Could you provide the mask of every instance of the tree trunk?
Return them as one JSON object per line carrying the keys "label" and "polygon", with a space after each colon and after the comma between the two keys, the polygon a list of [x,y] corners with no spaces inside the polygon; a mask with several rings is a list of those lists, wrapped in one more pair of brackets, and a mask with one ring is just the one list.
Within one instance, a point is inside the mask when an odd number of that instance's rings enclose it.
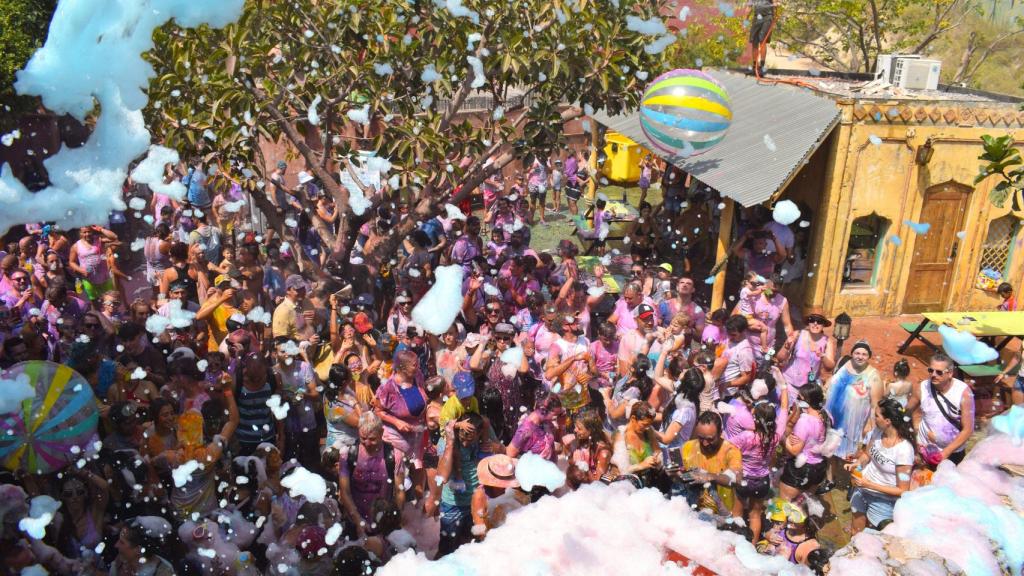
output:
{"label": "tree trunk", "polygon": [[977,33],[972,31],[969,36],[960,64],[953,78],[953,83],[960,83],[965,81],[965,77],[968,71],[975,52],[977,48]]}

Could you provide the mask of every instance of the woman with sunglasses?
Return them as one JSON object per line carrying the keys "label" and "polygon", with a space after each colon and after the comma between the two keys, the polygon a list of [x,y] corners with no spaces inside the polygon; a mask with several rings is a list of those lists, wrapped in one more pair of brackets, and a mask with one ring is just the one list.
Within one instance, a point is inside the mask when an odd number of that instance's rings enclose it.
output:
{"label": "woman with sunglasses", "polygon": [[529,365],[526,353],[522,354],[518,366],[507,365],[502,359],[502,355],[514,345],[515,329],[511,324],[500,323],[495,326],[493,333],[483,345],[478,346],[470,360],[470,369],[478,374],[483,373],[485,377],[485,389],[495,389],[501,394],[504,419],[504,425],[494,431],[502,443],[510,441],[515,433],[520,415],[519,408],[525,404],[522,375],[529,371]]}
{"label": "woman with sunglasses", "polygon": [[404,337],[411,322],[412,298],[411,293],[407,290],[402,290],[395,299],[395,303],[386,321],[386,331],[394,337]]}
{"label": "woman with sunglasses", "polygon": [[783,375],[790,392],[790,398],[796,398],[800,388],[810,382],[818,382],[823,368],[830,371],[835,367],[835,357],[836,349],[833,340],[823,331],[832,323],[821,314],[813,313],[805,317],[805,329],[790,334],[785,343],[776,355],[776,361],[783,370]]}
{"label": "woman with sunglasses", "polygon": [[63,516],[58,537],[58,547],[63,554],[69,558],[80,558],[94,549],[103,540],[106,524],[105,513],[109,497],[108,482],[87,468],[79,468],[72,466],[65,473],[60,486],[60,509]]}

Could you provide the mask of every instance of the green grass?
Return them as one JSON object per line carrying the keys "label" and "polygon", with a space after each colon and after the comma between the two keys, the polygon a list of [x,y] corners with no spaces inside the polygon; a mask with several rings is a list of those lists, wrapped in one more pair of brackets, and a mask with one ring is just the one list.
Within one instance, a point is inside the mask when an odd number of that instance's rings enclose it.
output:
{"label": "green grass", "polygon": [[[554,214],[546,213],[546,223],[535,222],[531,234],[531,247],[537,251],[553,250],[562,239],[568,238],[580,246],[582,251],[582,245],[576,236],[572,234],[575,227],[568,214],[563,193],[561,204],[562,212]],[[625,187],[617,185],[598,186],[598,193],[603,193],[611,200],[620,200],[625,189],[627,201],[631,206],[638,206],[641,193],[638,187]],[[660,187],[653,187],[649,189],[646,201],[656,206],[661,203],[662,196]],[[628,252],[620,242],[614,242],[609,245],[609,249],[616,248],[624,252]],[[579,205],[581,214],[585,213],[589,203],[581,198]],[[548,195],[548,204],[553,199],[549,190]]]}

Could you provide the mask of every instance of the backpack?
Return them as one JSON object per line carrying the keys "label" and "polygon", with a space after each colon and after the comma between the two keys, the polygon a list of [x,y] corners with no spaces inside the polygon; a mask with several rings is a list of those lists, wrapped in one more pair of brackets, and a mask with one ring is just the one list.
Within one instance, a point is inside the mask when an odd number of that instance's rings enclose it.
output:
{"label": "backpack", "polygon": [[[387,475],[389,483],[393,483],[395,475],[396,465],[393,446],[385,442],[382,446],[385,462]],[[350,477],[354,472],[358,459],[358,452],[359,444],[357,443],[349,449],[347,456],[347,464]]]}

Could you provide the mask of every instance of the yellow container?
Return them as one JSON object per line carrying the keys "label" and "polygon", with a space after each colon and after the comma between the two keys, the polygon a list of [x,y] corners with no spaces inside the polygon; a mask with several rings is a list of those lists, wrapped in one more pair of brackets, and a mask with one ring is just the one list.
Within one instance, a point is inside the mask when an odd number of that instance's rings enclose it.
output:
{"label": "yellow container", "polygon": [[601,168],[601,172],[608,180],[618,183],[636,183],[640,177],[640,160],[645,156],[650,155],[649,151],[624,135],[609,130],[605,137],[606,145],[604,150],[607,155],[607,159]]}

